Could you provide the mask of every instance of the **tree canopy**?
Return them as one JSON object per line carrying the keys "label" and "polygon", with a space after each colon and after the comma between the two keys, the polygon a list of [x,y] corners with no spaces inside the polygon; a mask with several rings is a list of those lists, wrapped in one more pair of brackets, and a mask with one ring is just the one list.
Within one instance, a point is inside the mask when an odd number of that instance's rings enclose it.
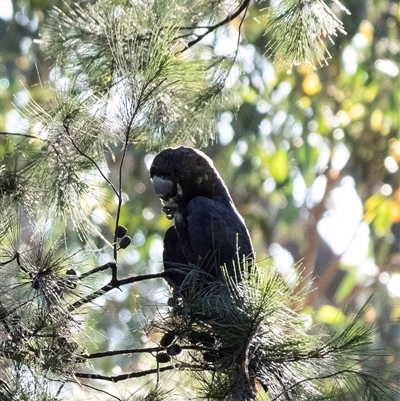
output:
{"label": "tree canopy", "polygon": [[[121,400],[194,399],[241,399],[233,385],[251,372],[258,382],[258,399],[275,400],[392,400],[397,396],[399,367],[400,227],[400,7],[390,0],[358,1],[287,0],[278,2],[157,0],[151,1],[102,0],[82,2],[11,1],[1,14],[0,96],[0,400],[117,399]],[[162,277],[162,238],[170,223],[162,214],[149,177],[149,166],[159,149],[182,144],[199,147],[213,159],[250,231],[258,259],[260,279],[245,277],[243,284],[211,287],[208,304],[196,297],[177,314],[167,306],[169,291]],[[237,357],[242,346],[248,351],[245,361]],[[212,322],[200,318],[206,311]]]}

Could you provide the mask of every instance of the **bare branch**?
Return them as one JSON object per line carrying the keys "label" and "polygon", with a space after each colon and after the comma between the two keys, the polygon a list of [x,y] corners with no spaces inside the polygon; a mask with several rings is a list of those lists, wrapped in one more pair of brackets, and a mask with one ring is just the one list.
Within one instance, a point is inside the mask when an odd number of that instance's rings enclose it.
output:
{"label": "bare branch", "polygon": [[5,132],[1,131],[0,134],[0,135],[9,136],[16,136],[24,138],[36,139],[45,142],[47,142],[47,140],[43,138],[42,138],[32,135],[24,133],[19,133]]}
{"label": "bare branch", "polygon": [[191,47],[198,43],[199,42],[206,36],[220,27],[232,21],[236,18],[244,11],[248,8],[250,4],[250,0],[245,0],[238,8],[235,12],[229,15],[224,19],[216,24],[210,26],[206,28],[206,32],[205,33],[200,35],[196,35],[196,39],[194,39],[191,41],[187,43],[186,49]]}
{"label": "bare branch", "polygon": [[105,264],[101,266],[95,268],[79,276],[79,279],[82,280],[87,277],[98,272],[106,270],[116,264],[115,263],[114,261],[112,262],[108,262]]}
{"label": "bare branch", "polygon": [[87,359],[92,359],[105,357],[117,355],[131,354],[144,353],[149,353],[158,352],[164,349],[163,347],[153,347],[151,348],[138,348],[130,349],[118,350],[101,352],[93,353],[85,357]]}
{"label": "bare branch", "polygon": [[166,366],[156,369],[152,369],[146,370],[127,373],[114,376],[109,376],[100,374],[86,373],[78,373],[80,372],[75,373],[75,378],[82,378],[100,380],[110,381],[115,383],[120,381],[127,380],[133,378],[137,378],[153,374],[157,374],[159,372],[163,372],[179,368],[181,367],[178,365],[169,365],[171,366]]}
{"label": "bare branch", "polygon": [[87,296],[80,299],[69,306],[68,309],[69,312],[73,311],[85,304],[86,304],[103,295],[115,288],[119,288],[121,286],[133,283],[156,278],[163,278],[166,273],[162,272],[161,273],[157,273],[145,275],[135,276],[120,280],[112,280],[107,284],[101,288],[92,293]]}
{"label": "bare branch", "polygon": [[67,125],[64,121],[63,126],[68,137],[70,141],[73,146],[81,156],[82,156],[89,160],[94,166],[116,195],[118,195],[118,194],[115,187],[112,183],[105,175],[98,164],[97,163],[94,159],[85,153],[77,146],[75,142],[70,135],[68,124]]}

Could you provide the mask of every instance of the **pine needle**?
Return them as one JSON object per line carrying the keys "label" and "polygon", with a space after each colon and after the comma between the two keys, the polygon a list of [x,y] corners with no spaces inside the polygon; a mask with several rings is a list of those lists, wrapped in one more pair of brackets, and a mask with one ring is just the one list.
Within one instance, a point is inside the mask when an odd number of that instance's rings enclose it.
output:
{"label": "pine needle", "polygon": [[[272,35],[266,52],[273,56],[275,60],[290,66],[295,66],[303,64],[308,64],[315,68],[319,66],[327,65],[327,61],[331,56],[325,44],[326,38],[333,44],[333,38],[339,34],[337,33],[346,34],[342,23],[336,16],[323,0],[285,0],[274,6],[263,10],[264,14],[261,20],[265,27],[265,33]],[[337,1],[335,1],[344,11],[349,12]]]}

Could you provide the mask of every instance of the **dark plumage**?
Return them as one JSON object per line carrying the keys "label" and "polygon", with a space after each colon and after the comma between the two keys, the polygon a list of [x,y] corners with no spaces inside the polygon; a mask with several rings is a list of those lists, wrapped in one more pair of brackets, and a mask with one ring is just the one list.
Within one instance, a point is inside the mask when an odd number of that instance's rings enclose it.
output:
{"label": "dark plumage", "polygon": [[174,219],[174,225],[167,230],[164,241],[164,268],[167,274],[166,278],[176,294],[180,292],[182,285],[194,266],[198,266],[204,273],[205,281],[213,281],[221,277],[221,266],[226,265],[229,274],[239,279],[244,257],[248,258],[250,267],[254,254],[249,234],[242,218],[237,211],[222,179],[215,169],[211,160],[201,151],[181,146],[183,147],[165,149],[156,156],[151,166],[150,173],[155,191],[163,203],[163,211],[169,219]]}

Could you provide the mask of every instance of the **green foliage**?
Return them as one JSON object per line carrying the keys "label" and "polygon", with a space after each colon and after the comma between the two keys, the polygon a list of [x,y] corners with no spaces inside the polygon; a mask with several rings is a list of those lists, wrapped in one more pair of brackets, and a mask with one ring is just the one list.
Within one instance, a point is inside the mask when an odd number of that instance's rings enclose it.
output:
{"label": "green foliage", "polygon": [[[60,244],[56,239],[49,236],[44,226],[36,227],[37,231],[31,227],[19,230],[19,221],[22,215],[14,215],[15,220],[10,222],[6,233],[2,235],[0,248],[1,268],[0,304],[2,312],[1,317],[2,330],[8,337],[1,342],[1,357],[9,360],[13,363],[34,372],[50,372],[64,376],[69,377],[78,364],[79,355],[82,351],[72,332],[78,332],[78,322],[67,309],[68,300],[72,297],[69,293],[76,287],[76,277],[68,273],[74,265],[73,260],[63,254],[59,248]],[[27,230],[33,230],[32,235],[28,235]]]}
{"label": "green foliage", "polygon": [[244,277],[242,282],[216,283],[207,284],[202,292],[198,292],[198,281],[193,281],[193,289],[183,303],[175,306],[169,315],[162,314],[152,322],[148,330],[165,331],[164,340],[168,335],[175,344],[181,344],[183,353],[175,357],[175,362],[193,372],[200,385],[198,397],[204,399],[254,399],[256,382],[268,393],[269,399],[278,400],[340,400],[344,399],[363,400],[390,400],[394,395],[390,387],[377,378],[373,363],[369,364],[369,359],[377,355],[371,339],[374,329],[365,324],[363,317],[367,309],[363,307],[351,321],[337,321],[335,329],[325,331],[320,326],[318,334],[309,332],[303,318],[287,306],[297,301],[292,292],[274,269],[264,266],[261,274]]}
{"label": "green foliage", "polygon": [[[279,2],[276,6],[264,10],[264,14],[261,19],[265,27],[266,34],[271,33],[272,37],[271,43],[268,48],[268,52],[278,61],[296,66],[304,64],[309,64],[315,68],[315,65],[320,66],[327,64],[327,58],[332,57],[327,49],[325,42],[327,38],[333,42],[332,37],[339,33],[345,34],[345,27],[323,0],[288,0]],[[335,5],[348,12],[339,1],[335,1]]]}
{"label": "green foliage", "polygon": [[[71,381],[93,390],[102,399],[154,400],[180,398],[253,399],[257,387],[259,400],[393,400],[396,375],[386,373],[389,360],[393,372],[398,372],[398,348],[391,347],[392,357],[386,359],[374,349],[395,345],[397,321],[395,283],[399,272],[396,245],[400,215],[398,112],[398,5],[391,1],[343,2],[353,15],[342,13],[343,25],[334,14],[340,7],[337,1],[331,8],[323,1],[282,1],[259,13],[264,2],[167,0],[134,2],[102,0],[83,5],[64,4],[52,10],[40,37],[25,54],[22,38],[36,38],[35,20],[43,17],[24,2],[13,2],[18,15],[7,26],[0,68],[12,92],[2,91],[1,125],[16,134],[17,124],[10,111],[11,92],[16,94],[14,101],[28,127],[24,134],[0,136],[0,399],[11,400],[87,399]],[[220,141],[208,149],[248,225],[260,259],[271,253],[276,257],[289,248],[295,261],[304,258],[304,288],[315,288],[303,301],[312,317],[322,325],[309,327],[309,316],[296,314],[291,307],[302,302],[290,276],[302,274],[297,265],[263,268],[259,277],[247,277],[240,283],[217,283],[170,309],[164,308],[166,287],[159,273],[163,235],[169,224],[158,212],[160,206],[150,187],[146,165],[159,147],[187,142],[200,146],[215,137],[215,120]],[[378,272],[365,274],[363,262],[347,264],[319,241],[317,226],[335,212],[335,190],[345,187],[349,181],[364,209],[359,226],[368,226],[368,256]],[[368,299],[368,306],[350,320],[341,310],[345,303],[356,309]],[[265,51],[290,68],[290,74],[276,68],[264,55]],[[39,47],[45,48],[55,65],[49,75]],[[44,83],[31,88],[35,59]],[[345,236],[350,229],[344,221],[338,236]],[[142,381],[146,376],[155,377],[156,385]],[[331,56],[330,66],[314,70]],[[282,246],[277,253],[269,246],[275,242]],[[314,68],[292,68],[304,62]],[[121,238],[118,226],[127,226]],[[342,282],[336,277],[350,271]],[[228,99],[224,84],[234,96]],[[337,313],[345,321],[338,325]],[[379,294],[369,300],[372,290]],[[218,118],[222,106],[226,112]],[[32,99],[27,103],[28,88]]]}
{"label": "green foliage", "polygon": [[150,146],[166,142],[175,143],[178,131],[180,142],[188,139],[202,143],[211,135],[215,111],[227,72],[224,57],[199,58],[185,52],[188,45],[185,39],[187,35],[179,35],[179,31],[184,31],[188,11],[183,4],[180,13],[175,12],[178,3],[154,2],[125,5],[108,1],[100,1],[92,5],[71,9],[68,14],[56,9],[51,14],[46,35],[52,55],[56,58],[58,65],[76,80],[73,91],[80,93],[91,93],[95,95],[91,107],[100,110],[105,120],[103,129],[117,136],[120,141],[143,142]]}

